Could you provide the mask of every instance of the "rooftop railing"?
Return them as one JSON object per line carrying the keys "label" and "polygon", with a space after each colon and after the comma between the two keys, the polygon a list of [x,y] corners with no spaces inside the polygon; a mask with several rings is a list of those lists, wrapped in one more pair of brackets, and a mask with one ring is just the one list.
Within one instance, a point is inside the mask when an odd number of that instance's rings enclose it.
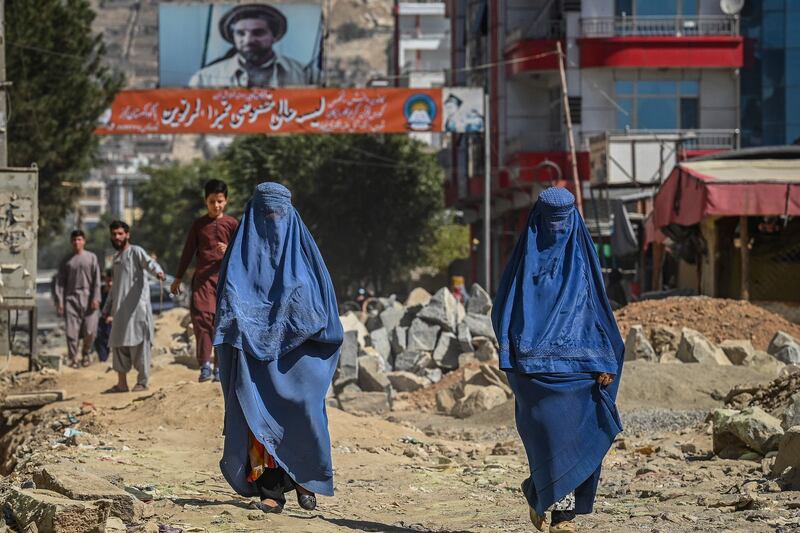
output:
{"label": "rooftop railing", "polygon": [[726,16],[685,16],[677,15],[672,17],[652,17],[648,16],[636,17],[623,16],[617,17],[595,18],[582,19],[582,36],[587,37],[648,36],[684,36],[739,35],[739,18]]}

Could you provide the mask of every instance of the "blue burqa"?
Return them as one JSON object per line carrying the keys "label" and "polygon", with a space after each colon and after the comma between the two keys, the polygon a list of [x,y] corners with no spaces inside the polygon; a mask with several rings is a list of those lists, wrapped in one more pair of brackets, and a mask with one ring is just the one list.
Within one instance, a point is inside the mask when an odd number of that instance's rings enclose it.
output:
{"label": "blue burqa", "polygon": [[244,496],[257,496],[256,485],[247,481],[249,440],[248,428],[296,483],[317,494],[333,496],[333,473],[325,401],[325,397],[337,365],[343,334],[331,279],[314,240],[291,203],[291,192],[281,185],[269,182],[258,185],[245,210],[236,234],[225,255],[218,285],[217,321],[214,342],[217,349],[225,406],[225,437],[223,457],[220,464],[223,475],[235,491]]}
{"label": "blue burqa", "polygon": [[[531,475],[523,484],[523,490],[530,506],[540,514],[569,493],[575,492],[577,513],[591,513],[603,458],[622,427],[615,404],[623,361],[624,346],[605,293],[602,274],[592,240],[574,204],[574,196],[563,188],[550,188],[541,193],[529,216],[528,223],[518,241],[501,280],[493,309],[492,318],[500,349],[500,367],[506,371],[516,398],[516,423],[527,453]],[[601,372],[617,375],[612,385],[604,387],[596,383],[595,373]]]}

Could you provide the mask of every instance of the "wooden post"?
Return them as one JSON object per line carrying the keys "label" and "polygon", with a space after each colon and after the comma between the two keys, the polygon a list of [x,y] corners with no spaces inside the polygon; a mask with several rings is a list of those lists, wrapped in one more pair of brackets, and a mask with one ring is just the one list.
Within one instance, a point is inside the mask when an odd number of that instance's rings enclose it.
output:
{"label": "wooden post", "polygon": [[739,231],[741,262],[741,299],[747,301],[750,299],[749,284],[749,240],[748,217],[744,215],[740,216]]}
{"label": "wooden post", "polygon": [[582,192],[578,174],[577,160],[574,136],[572,125],[571,114],[568,97],[567,83],[565,71],[564,56],[560,41],[557,41],[557,48],[559,64],[559,69],[561,81],[562,95],[564,109],[565,121],[567,129],[570,153],[572,174],[576,200],[576,206],[582,217],[583,215],[583,209]]}

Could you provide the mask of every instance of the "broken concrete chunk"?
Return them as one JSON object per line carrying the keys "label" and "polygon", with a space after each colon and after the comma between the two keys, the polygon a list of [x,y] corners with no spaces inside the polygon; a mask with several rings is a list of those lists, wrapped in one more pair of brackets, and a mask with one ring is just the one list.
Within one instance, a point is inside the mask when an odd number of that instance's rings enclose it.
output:
{"label": "broken concrete chunk", "polygon": [[385,374],[387,367],[385,360],[381,357],[377,355],[364,355],[358,358],[359,371],[358,372],[358,384],[361,390],[369,392],[384,392],[389,389],[390,383]]}
{"label": "broken concrete chunk", "polygon": [[24,490],[11,487],[7,501],[17,522],[21,529],[33,524],[37,527],[38,531],[52,533],[103,532],[110,513],[112,502],[108,500],[82,501],[73,500],[51,491],[38,489],[32,490]]}
{"label": "broken concrete chunk", "polygon": [[19,409],[23,408],[32,409],[36,409],[54,402],[63,401],[66,394],[64,390],[54,390],[52,391],[43,391],[34,393],[14,394],[6,396],[0,404],[0,409]]}
{"label": "broken concrete chunk", "polygon": [[787,364],[800,364],[800,342],[787,333],[782,331],[778,331],[771,341],[767,351],[770,355]]}
{"label": "broken concrete chunk", "polygon": [[676,356],[680,360],[686,363],[699,363],[708,364],[731,365],[732,363],[721,349],[710,341],[698,331],[688,328],[683,328],[681,334],[681,338]]}
{"label": "broken concrete chunk", "polygon": [[388,329],[381,327],[371,331],[369,337],[371,346],[376,349],[380,356],[389,361],[392,353]]}
{"label": "broken concrete chunk", "polygon": [[755,352],[754,348],[749,340],[726,340],[721,343],[720,347],[733,365],[741,365],[745,364],[745,361],[752,357]]}
{"label": "broken concrete chunk", "polygon": [[635,325],[630,328],[625,340],[625,345],[624,358],[626,361],[635,360],[642,360],[654,362],[658,359],[655,351],[648,340],[643,327],[640,325]]}
{"label": "broken concrete chunk", "polygon": [[481,315],[490,315],[492,308],[492,300],[489,294],[478,284],[474,283],[470,290],[469,300],[467,304],[467,313],[473,313]]}
{"label": "broken concrete chunk", "polygon": [[441,327],[439,325],[431,324],[417,317],[413,321],[408,331],[407,350],[412,351],[432,351],[436,348],[436,344]]}
{"label": "broken concrete chunk", "polygon": [[33,478],[37,488],[53,491],[73,500],[89,501],[94,500],[111,500],[111,514],[121,519],[127,523],[131,523],[144,517],[146,506],[132,495],[102,478],[67,465],[56,464],[45,466],[35,472]]}
{"label": "broken concrete chunk", "polygon": [[485,315],[471,314],[472,313],[466,315],[465,320],[464,320],[470,332],[473,337],[486,337],[495,341],[495,335],[490,316]]}
{"label": "broken concrete chunk", "polygon": [[443,332],[440,336],[433,354],[433,359],[439,367],[450,370],[458,368],[458,358],[462,351],[458,339],[453,333],[447,332]]}
{"label": "broken concrete chunk", "polygon": [[421,287],[417,287],[410,292],[405,304],[406,307],[425,306],[429,304],[431,300],[432,296],[428,291]]}
{"label": "broken concrete chunk", "polygon": [[457,325],[463,317],[463,307],[445,286],[435,293],[431,300],[417,315],[417,319],[422,319],[431,324],[437,325],[446,331],[455,333]]}
{"label": "broken concrete chunk", "polygon": [[493,386],[484,386],[466,385],[464,389],[464,395],[458,402],[452,411],[453,415],[459,418],[467,418],[477,413],[487,411],[507,401],[506,393],[499,387]]}
{"label": "broken concrete chunk", "polygon": [[422,377],[410,372],[402,371],[394,371],[387,374],[387,377],[395,391],[402,392],[411,392],[425,387],[431,383],[427,378]]}

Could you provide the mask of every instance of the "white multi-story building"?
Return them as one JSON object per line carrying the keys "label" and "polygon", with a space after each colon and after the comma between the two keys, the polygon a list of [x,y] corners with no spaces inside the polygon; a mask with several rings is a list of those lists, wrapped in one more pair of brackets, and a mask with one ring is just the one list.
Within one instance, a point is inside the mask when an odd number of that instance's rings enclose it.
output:
{"label": "white multi-story building", "polygon": [[[739,69],[743,63],[743,44],[737,17],[722,13],[719,0],[455,0],[447,5],[451,25],[453,74],[448,84],[483,86],[490,94],[492,193],[492,277],[495,282],[537,192],[559,178],[570,187],[573,175],[563,117],[562,85],[556,48],[559,43],[565,52],[566,82],[576,145],[578,178],[608,191],[608,187],[655,187],[678,159],[735,147],[738,142],[739,112]],[[483,139],[472,137],[453,144],[447,203],[462,209],[474,224],[474,235],[479,241],[483,192]],[[480,279],[480,245],[474,257],[473,279]]]}
{"label": "white multi-story building", "polygon": [[[395,2],[394,72],[392,74],[396,86],[418,88],[440,87],[445,85],[447,70],[450,66],[450,23],[446,17],[446,2]],[[412,136],[436,148],[441,148],[442,135],[432,133],[412,133]]]}

